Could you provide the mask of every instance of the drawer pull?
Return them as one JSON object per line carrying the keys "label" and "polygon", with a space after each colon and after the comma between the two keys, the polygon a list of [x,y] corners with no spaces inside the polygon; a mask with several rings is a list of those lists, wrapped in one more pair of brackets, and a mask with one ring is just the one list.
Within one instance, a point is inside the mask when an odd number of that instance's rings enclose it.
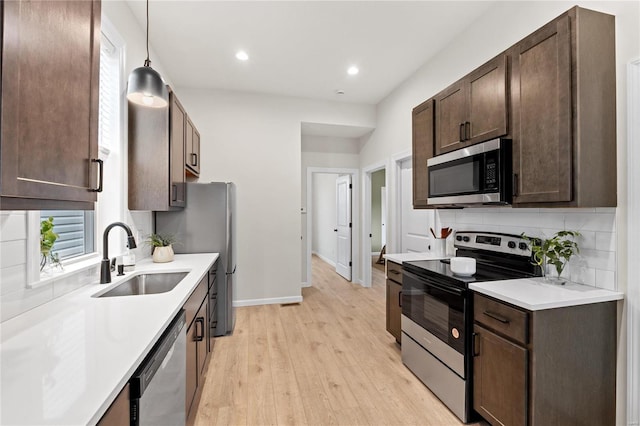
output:
{"label": "drawer pull", "polygon": [[502,323],[507,324],[510,322],[509,319],[506,318],[498,314],[494,313],[490,311],[484,311],[484,315],[488,316]]}
{"label": "drawer pull", "polygon": [[401,309],[402,305],[402,291],[399,291],[398,294],[398,305]]}
{"label": "drawer pull", "polygon": [[390,270],[389,272],[393,274],[398,275],[400,274],[400,272],[396,270]]}

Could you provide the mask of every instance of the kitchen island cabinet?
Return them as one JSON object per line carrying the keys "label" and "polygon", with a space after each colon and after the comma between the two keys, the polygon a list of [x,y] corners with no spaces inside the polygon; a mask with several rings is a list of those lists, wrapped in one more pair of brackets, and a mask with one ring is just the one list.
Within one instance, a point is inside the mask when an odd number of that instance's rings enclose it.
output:
{"label": "kitchen island cabinet", "polygon": [[400,264],[387,260],[386,263],[387,276],[386,285],[386,330],[395,337],[397,343],[401,344],[401,305],[402,283],[402,267]]}
{"label": "kitchen island cabinet", "polygon": [[474,409],[492,424],[519,425],[557,425],[615,424],[616,328],[616,302],[612,301],[529,311],[481,294],[475,293],[474,298],[473,369],[474,384],[473,389]]}
{"label": "kitchen island cabinet", "polygon": [[102,187],[102,165],[98,158],[98,100],[101,3],[97,1],[3,1],[0,7],[2,60],[1,106],[0,183],[0,206],[2,210],[25,209],[74,209],[93,210],[97,195]]}

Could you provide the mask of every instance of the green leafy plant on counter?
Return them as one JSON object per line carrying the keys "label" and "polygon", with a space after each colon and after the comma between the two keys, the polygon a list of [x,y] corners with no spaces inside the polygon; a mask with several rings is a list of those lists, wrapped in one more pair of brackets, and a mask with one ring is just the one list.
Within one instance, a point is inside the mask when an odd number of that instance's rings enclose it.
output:
{"label": "green leafy plant on counter", "polygon": [[578,231],[559,231],[551,238],[545,240],[538,238],[530,237],[523,234],[520,236],[530,242],[533,255],[534,263],[541,268],[543,276],[546,276],[545,265],[553,265],[557,273],[557,278],[562,281],[561,275],[570,259],[574,254],[579,253],[579,247],[575,239],[581,235]]}
{"label": "green leafy plant on counter", "polygon": [[153,247],[165,247],[170,246],[173,244],[178,244],[174,234],[161,234],[151,233],[147,238],[144,243]]}
{"label": "green leafy plant on counter", "polygon": [[48,260],[55,265],[61,267],[58,254],[50,252],[59,236],[53,231],[54,227],[54,220],[52,216],[47,219],[41,221],[40,232],[40,249],[41,253],[40,270],[42,271],[46,265]]}

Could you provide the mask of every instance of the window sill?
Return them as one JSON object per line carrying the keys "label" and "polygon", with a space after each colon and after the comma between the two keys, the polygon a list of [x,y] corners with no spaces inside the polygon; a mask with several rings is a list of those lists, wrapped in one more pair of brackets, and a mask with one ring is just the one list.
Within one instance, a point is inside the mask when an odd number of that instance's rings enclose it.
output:
{"label": "window sill", "polygon": [[41,287],[51,283],[56,280],[70,276],[78,272],[92,268],[99,264],[101,260],[99,253],[91,253],[93,254],[86,255],[63,264],[63,271],[56,271],[45,273],[40,273],[40,279],[35,282],[27,284],[27,288],[33,289]]}

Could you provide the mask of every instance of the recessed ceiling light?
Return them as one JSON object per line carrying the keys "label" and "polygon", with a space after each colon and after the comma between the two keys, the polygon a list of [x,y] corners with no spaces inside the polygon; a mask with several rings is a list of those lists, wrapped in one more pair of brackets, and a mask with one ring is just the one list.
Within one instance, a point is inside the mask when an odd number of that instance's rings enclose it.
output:
{"label": "recessed ceiling light", "polygon": [[244,51],[241,50],[236,53],[236,58],[241,61],[247,61],[249,58],[248,54]]}
{"label": "recessed ceiling light", "polygon": [[354,66],[352,66],[348,68],[347,73],[350,75],[356,75],[360,72],[359,71],[358,67]]}
{"label": "recessed ceiling light", "polygon": [[335,91],[335,94],[339,95],[343,95],[345,94],[344,90],[339,89]]}

